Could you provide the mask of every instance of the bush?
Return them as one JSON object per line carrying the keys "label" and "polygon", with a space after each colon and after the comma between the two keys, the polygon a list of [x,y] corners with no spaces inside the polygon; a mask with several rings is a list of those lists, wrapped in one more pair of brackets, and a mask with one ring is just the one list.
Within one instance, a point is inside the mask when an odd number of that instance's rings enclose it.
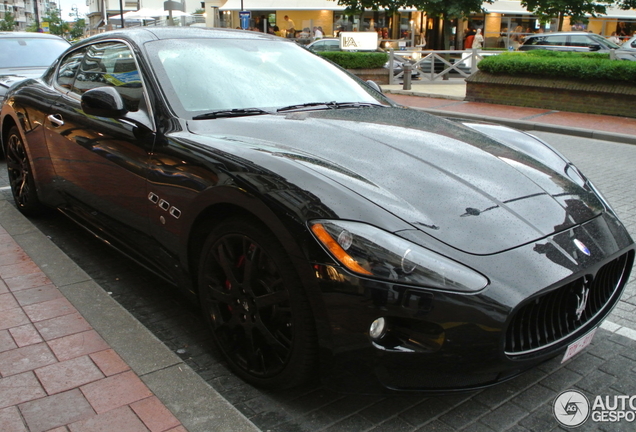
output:
{"label": "bush", "polygon": [[357,52],[335,51],[328,51],[324,52],[318,52],[317,54],[333,62],[346,69],[365,69],[382,68],[388,60],[388,54],[383,52]]}
{"label": "bush", "polygon": [[499,55],[486,57],[478,64],[478,68],[486,73],[497,74],[531,76],[538,76],[575,79],[587,81],[623,81],[636,82],[636,61],[609,60],[609,54],[563,52],[544,50],[533,50],[525,52],[503,53]]}

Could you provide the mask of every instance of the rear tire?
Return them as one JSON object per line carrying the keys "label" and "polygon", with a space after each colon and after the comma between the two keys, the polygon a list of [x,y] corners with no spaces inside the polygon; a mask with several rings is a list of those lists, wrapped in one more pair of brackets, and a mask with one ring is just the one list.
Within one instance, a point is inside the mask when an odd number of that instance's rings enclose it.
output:
{"label": "rear tire", "polygon": [[7,142],[5,149],[8,174],[10,184],[13,197],[17,207],[22,213],[28,216],[35,216],[43,214],[48,210],[40,201],[38,197],[31,164],[23,141],[16,126],[13,126],[9,131]]}
{"label": "rear tire", "polygon": [[264,227],[248,218],[224,220],[218,224],[209,235],[202,249],[199,270],[199,295],[205,317],[212,331],[213,338],[234,372],[249,383],[263,388],[278,389],[291,387],[304,383],[315,370],[317,348],[315,325],[302,285],[288,257],[274,235]]}

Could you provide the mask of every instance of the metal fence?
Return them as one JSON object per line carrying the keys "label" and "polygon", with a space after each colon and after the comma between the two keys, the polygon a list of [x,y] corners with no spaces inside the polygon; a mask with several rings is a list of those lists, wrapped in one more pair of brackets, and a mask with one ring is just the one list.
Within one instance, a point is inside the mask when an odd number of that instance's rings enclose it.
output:
{"label": "metal fence", "polygon": [[417,73],[420,78],[432,81],[440,79],[447,79],[451,76],[460,77],[467,77],[477,71],[477,63],[486,56],[499,54],[499,51],[484,51],[476,49],[466,50],[404,50],[394,51],[392,48],[389,53],[390,84],[399,84],[399,80],[404,79],[404,70],[402,66],[407,59],[413,61],[412,70]]}

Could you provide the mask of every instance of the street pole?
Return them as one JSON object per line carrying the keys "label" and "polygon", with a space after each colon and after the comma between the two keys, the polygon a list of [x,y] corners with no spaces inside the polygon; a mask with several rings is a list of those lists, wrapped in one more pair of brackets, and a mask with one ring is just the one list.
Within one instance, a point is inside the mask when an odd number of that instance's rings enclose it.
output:
{"label": "street pole", "polygon": [[123,28],[125,27],[123,7],[123,0],[119,0],[120,12],[121,23],[121,27]]}

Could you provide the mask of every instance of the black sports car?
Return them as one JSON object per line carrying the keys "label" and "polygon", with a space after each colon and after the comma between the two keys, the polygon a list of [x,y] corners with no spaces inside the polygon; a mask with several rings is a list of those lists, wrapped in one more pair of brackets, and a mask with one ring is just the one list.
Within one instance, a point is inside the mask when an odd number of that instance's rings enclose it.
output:
{"label": "black sports car", "polygon": [[394,389],[437,390],[476,388],[501,382],[559,354],[565,362],[588,344],[595,329],[618,302],[632,267],[635,245],[611,208],[578,169],[543,142],[527,134],[496,125],[448,120],[395,105],[372,86],[287,40],[259,33],[216,29],[146,28],[105,33],[88,39],[67,50],[40,79],[27,80],[12,88],[2,109],[0,129],[15,203],[24,214],[33,215],[55,207],[97,236],[181,288],[201,305],[216,343],[235,372],[252,384],[277,388],[299,384],[320,371],[330,382],[375,384]]}

